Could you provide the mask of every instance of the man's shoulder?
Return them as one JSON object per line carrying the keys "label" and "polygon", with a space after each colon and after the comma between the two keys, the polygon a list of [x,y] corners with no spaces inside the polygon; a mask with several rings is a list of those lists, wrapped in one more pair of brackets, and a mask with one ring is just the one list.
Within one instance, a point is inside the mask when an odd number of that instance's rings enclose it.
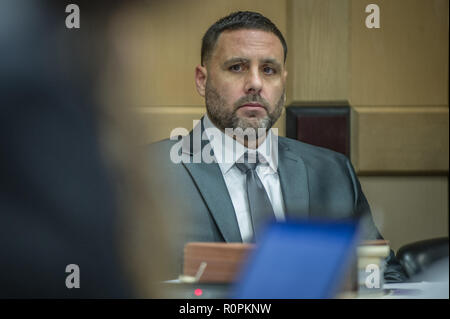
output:
{"label": "man's shoulder", "polygon": [[170,156],[174,146],[178,141],[176,140],[172,140],[167,138],[147,145],[146,147],[146,151],[150,157],[151,160],[159,165],[164,164],[168,165],[172,163],[170,160]]}
{"label": "man's shoulder", "polygon": [[317,146],[305,143],[294,139],[283,137],[279,137],[279,146],[286,148],[292,153],[306,161],[336,161],[342,163],[348,162],[348,158],[345,155],[327,148]]}
{"label": "man's shoulder", "polygon": [[176,140],[172,140],[168,138],[165,139],[151,143],[147,146],[151,149],[165,149],[170,148],[179,141]]}

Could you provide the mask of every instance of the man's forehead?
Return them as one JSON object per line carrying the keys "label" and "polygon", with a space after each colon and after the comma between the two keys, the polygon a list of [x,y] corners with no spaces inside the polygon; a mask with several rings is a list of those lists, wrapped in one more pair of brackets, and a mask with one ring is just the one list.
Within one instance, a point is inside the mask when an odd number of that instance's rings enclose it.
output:
{"label": "man's forehead", "polygon": [[240,56],[249,58],[255,55],[259,55],[265,58],[272,58],[282,62],[284,57],[283,47],[279,38],[274,33],[262,30],[254,29],[240,29],[238,30],[227,30],[221,33],[216,43],[214,55],[222,59],[226,59],[235,56]]}

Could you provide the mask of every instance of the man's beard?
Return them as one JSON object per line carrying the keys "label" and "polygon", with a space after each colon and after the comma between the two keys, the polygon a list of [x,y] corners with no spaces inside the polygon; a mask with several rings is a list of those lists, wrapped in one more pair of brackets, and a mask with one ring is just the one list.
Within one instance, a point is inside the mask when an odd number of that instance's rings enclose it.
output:
{"label": "man's beard", "polygon": [[[281,115],[285,99],[285,91],[283,88],[283,92],[274,109],[272,112],[268,112],[269,108],[269,103],[259,95],[248,95],[241,98],[234,103],[232,112],[228,111],[226,106],[226,102],[214,87],[207,80],[205,91],[205,95],[207,111],[208,116],[211,120],[219,129],[224,130],[229,127],[233,129],[240,128],[243,130],[250,128],[256,130],[260,128],[267,130],[271,128]],[[262,105],[266,111],[267,114],[263,117],[258,119],[256,117],[246,118],[242,118],[237,115],[238,108],[249,102],[257,103]]]}

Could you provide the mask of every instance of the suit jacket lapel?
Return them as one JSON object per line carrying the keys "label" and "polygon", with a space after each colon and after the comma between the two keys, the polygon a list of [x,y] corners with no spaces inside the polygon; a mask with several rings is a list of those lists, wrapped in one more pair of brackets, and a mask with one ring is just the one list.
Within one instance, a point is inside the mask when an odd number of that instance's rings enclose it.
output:
{"label": "suit jacket lapel", "polygon": [[283,197],[285,205],[285,210],[286,218],[307,218],[309,214],[309,196],[308,181],[306,167],[301,157],[289,150],[288,146],[279,138],[279,162],[278,169]]}
{"label": "suit jacket lapel", "polygon": [[190,162],[183,164],[189,172],[204,200],[222,235],[226,242],[242,242],[242,240],[233,205],[221,171],[217,163],[194,162],[194,158],[199,159],[204,148],[209,142],[208,138],[202,139],[201,144],[194,142],[194,138],[198,138],[200,136],[195,136],[195,132],[201,128],[200,133],[203,134],[204,130],[202,123],[203,118],[189,135],[183,138],[184,145],[183,152],[190,157]]}

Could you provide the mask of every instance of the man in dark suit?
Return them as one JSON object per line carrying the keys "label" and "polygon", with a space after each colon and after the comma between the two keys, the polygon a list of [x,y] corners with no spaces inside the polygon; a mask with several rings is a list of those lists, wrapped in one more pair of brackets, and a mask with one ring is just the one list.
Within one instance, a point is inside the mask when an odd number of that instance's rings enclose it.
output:
{"label": "man in dark suit", "polygon": [[[281,33],[269,19],[255,12],[236,12],[218,21],[210,27],[203,38],[200,65],[196,67],[195,76],[197,91],[205,98],[207,113],[188,135],[178,140],[165,140],[152,145],[152,154],[159,154],[152,165],[160,192],[157,197],[169,204],[168,210],[179,214],[185,228],[176,248],[181,253],[183,244],[190,241],[245,242],[256,242],[266,221],[273,219],[281,221],[296,218],[331,219],[335,220],[352,218],[360,220],[364,239],[382,239],[371,218],[370,209],[350,161],[344,156],[332,151],[278,136],[270,129],[281,114],[285,99],[287,45]],[[401,281],[406,277],[391,251],[385,276],[386,281]]]}

